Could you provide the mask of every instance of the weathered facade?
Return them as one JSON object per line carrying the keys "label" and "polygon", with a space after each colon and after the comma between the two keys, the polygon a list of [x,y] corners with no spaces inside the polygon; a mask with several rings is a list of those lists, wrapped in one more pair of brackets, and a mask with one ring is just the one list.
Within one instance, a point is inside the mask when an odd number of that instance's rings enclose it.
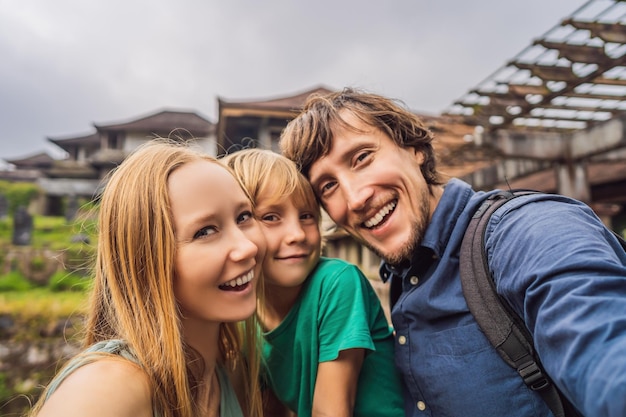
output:
{"label": "weathered facade", "polygon": [[215,124],[195,112],[165,110],[147,116],[120,123],[104,124],[94,124],[95,132],[85,135],[57,138],[47,137],[48,140],[66,152],[67,158],[60,160],[53,160],[49,157],[44,161],[40,155],[19,161],[11,161],[18,169],[12,172],[20,172],[28,165],[33,178],[40,186],[44,193],[37,211],[46,214],[63,215],[63,202],[67,197],[91,199],[96,196],[108,172],[121,163],[128,154],[142,144],[157,137],[168,137],[180,140],[191,141],[207,152],[215,155]]}
{"label": "weathered facade", "polygon": [[481,143],[496,149],[504,156],[489,166],[470,174],[465,178],[479,189],[499,187],[529,188],[571,196],[590,204],[609,226],[623,232],[626,227],[626,21],[626,2],[610,0],[602,2],[589,1],[565,18],[453,104],[446,114],[460,116],[467,123],[479,126],[482,132],[477,138]]}
{"label": "weathered facade", "polygon": [[278,151],[278,141],[281,132],[288,122],[293,119],[311,94],[324,94],[332,91],[325,87],[317,87],[296,94],[270,99],[256,99],[239,101],[230,100],[218,97],[217,150],[218,156],[247,147],[257,147]]}

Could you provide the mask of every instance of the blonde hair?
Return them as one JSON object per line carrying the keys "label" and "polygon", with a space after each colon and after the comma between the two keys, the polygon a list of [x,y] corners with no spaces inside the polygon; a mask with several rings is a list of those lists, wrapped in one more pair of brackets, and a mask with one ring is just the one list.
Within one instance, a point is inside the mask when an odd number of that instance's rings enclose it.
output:
{"label": "blonde hair", "polygon": [[[176,242],[168,190],[168,179],[171,173],[184,164],[201,159],[217,163],[216,159],[193,149],[185,144],[171,140],[159,139],[150,142],[134,151],[110,176],[101,196],[99,216],[99,232],[94,285],[91,297],[84,342],[84,348],[102,340],[121,339],[125,341],[151,382],[154,406],[165,417],[190,417],[197,415],[196,394],[198,376],[190,362],[200,359],[199,354],[188,347],[183,340],[179,311],[173,289],[176,249]],[[254,314],[244,325],[223,322],[220,327],[220,363],[232,370],[239,366],[245,367],[246,393],[251,416],[261,416],[261,400],[258,379],[260,357],[256,319]]]}
{"label": "blonde hair", "polygon": [[287,197],[293,202],[296,207],[304,208],[313,212],[318,222],[321,218],[321,210],[309,181],[299,171],[294,163],[278,153],[268,150],[252,148],[247,148],[225,156],[221,159],[224,164],[231,168],[249,194],[254,204],[258,206],[260,197],[265,198],[264,203],[270,205],[278,202]]}

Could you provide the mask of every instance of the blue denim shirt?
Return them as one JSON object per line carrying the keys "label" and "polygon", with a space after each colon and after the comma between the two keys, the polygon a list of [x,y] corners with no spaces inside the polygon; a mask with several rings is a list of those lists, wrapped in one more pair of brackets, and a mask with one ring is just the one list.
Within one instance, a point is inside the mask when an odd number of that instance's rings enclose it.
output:
{"label": "blue denim shirt", "polygon": [[[491,218],[486,234],[486,247],[490,269],[494,274],[497,290],[524,319],[535,340],[535,346],[549,375],[580,411],[589,416],[626,416],[626,256],[616,240],[589,207],[575,200],[559,196],[532,195],[517,198],[497,210]],[[420,249],[409,265],[397,267],[383,264],[380,271],[383,279],[402,279],[402,292],[391,313],[396,335],[396,365],[402,370],[405,383],[405,407],[407,416],[463,417],[508,416],[552,416],[550,411],[539,395],[527,388],[518,374],[502,360],[479,329],[464,300],[459,275],[459,251],[464,233],[471,216],[489,193],[475,192],[464,182],[454,179],[447,184],[427,230]]]}

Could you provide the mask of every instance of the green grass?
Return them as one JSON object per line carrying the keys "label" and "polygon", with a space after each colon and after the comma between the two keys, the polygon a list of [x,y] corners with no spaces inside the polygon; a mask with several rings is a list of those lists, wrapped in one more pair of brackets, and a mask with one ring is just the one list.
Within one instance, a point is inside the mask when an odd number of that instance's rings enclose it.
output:
{"label": "green grass", "polygon": [[25,291],[30,290],[34,285],[29,282],[18,272],[14,271],[0,277],[0,292],[21,291]]}
{"label": "green grass", "polygon": [[11,328],[11,340],[15,342],[24,341],[38,341],[47,335],[53,335],[59,325],[70,326],[63,330],[63,335],[67,340],[79,337],[87,310],[88,296],[86,292],[53,292],[45,288],[38,288],[31,290],[0,293],[0,316],[9,315],[14,324]]}
{"label": "green grass", "polygon": [[38,288],[25,291],[0,292],[0,314],[8,314],[22,318],[27,320],[33,318],[45,317],[52,320],[78,315],[82,315],[86,312],[87,300],[88,296],[86,292],[76,292],[72,291],[54,292],[47,288]]}
{"label": "green grass", "polygon": [[[51,320],[84,313],[87,295],[91,282],[90,273],[87,268],[83,275],[81,267],[90,265],[93,258],[97,236],[96,220],[91,212],[82,212],[76,220],[69,222],[63,216],[33,216],[32,248],[46,248],[57,250],[63,250],[70,254],[66,262],[78,272],[60,271],[55,273],[45,287],[38,287],[24,278],[19,272],[13,271],[0,276],[0,314],[18,315],[23,319],[47,317]],[[12,217],[0,219],[0,262],[11,246],[12,231]],[[71,243],[72,237],[80,233],[88,236],[90,243]]]}
{"label": "green grass", "polygon": [[35,216],[33,223],[33,230],[32,243],[34,247],[49,247],[53,249],[63,249],[81,244],[71,242],[72,236],[80,234],[86,235],[92,244],[96,242],[97,234],[96,225],[95,221],[91,218],[78,219],[69,223],[64,217],[39,216]]}
{"label": "green grass", "polygon": [[[91,244],[95,244],[97,237],[97,224],[94,216],[90,213],[83,213],[76,219],[70,222],[61,216],[34,216],[31,244],[33,248],[41,248],[45,247],[57,250],[69,247],[77,244],[71,242],[73,236],[80,234],[86,235],[89,239]],[[13,221],[11,216],[0,220],[0,244],[11,244],[13,229]]]}
{"label": "green grass", "polygon": [[54,274],[50,279],[48,286],[49,289],[54,292],[65,292],[69,291],[76,292],[87,292],[91,287],[93,280],[89,277],[81,276],[76,273],[72,273],[59,271]]}

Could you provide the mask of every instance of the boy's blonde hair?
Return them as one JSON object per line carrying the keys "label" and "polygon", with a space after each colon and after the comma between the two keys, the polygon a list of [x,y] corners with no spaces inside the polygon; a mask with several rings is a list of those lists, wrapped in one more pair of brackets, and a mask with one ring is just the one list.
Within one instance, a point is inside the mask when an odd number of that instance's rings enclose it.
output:
{"label": "boy's blonde hair", "polygon": [[296,207],[307,209],[314,213],[318,222],[321,218],[321,209],[309,181],[299,172],[295,164],[285,157],[273,151],[254,148],[247,148],[222,157],[222,162],[232,169],[237,177],[248,192],[255,206],[259,204],[259,199],[264,198],[263,204],[271,205],[278,203],[286,198],[290,199]]}

